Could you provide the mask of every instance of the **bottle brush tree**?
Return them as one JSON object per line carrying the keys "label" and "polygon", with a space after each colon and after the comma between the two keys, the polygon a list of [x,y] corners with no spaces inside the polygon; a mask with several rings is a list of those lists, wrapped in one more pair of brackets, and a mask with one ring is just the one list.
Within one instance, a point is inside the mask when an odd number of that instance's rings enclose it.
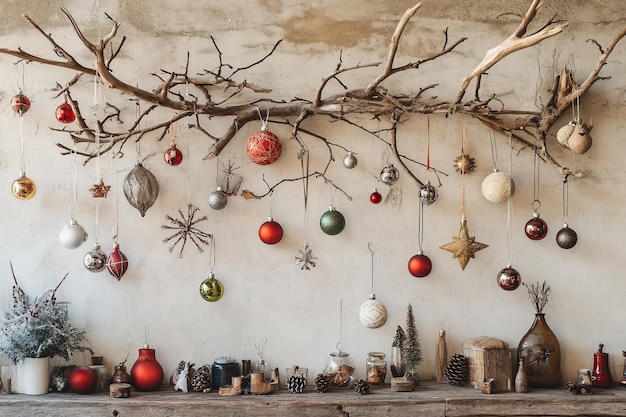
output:
{"label": "bottle brush tree", "polygon": [[407,311],[406,332],[406,338],[402,347],[402,359],[405,370],[405,377],[412,377],[416,380],[418,380],[417,368],[421,363],[423,359],[417,330],[415,325],[415,321],[412,306],[409,302]]}

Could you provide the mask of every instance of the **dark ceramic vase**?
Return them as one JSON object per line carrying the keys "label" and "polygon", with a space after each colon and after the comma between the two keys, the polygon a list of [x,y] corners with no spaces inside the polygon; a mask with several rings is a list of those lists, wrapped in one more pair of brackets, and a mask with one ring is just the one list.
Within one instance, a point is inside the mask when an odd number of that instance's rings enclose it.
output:
{"label": "dark ceramic vase", "polygon": [[558,339],[547,324],[543,313],[537,313],[531,327],[519,342],[518,349],[518,353],[519,357],[524,357],[526,375],[529,386],[542,387],[548,387],[560,385],[562,381],[562,376],[560,366],[561,353]]}

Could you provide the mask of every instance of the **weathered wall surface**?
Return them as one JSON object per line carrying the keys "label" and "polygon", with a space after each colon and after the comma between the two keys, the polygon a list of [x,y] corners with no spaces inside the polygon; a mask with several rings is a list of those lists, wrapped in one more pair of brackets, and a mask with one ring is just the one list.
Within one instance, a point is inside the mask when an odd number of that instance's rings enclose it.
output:
{"label": "weathered wall surface", "polygon": [[[395,189],[398,199],[374,207],[367,199],[374,186],[386,195],[391,191],[376,180],[382,167],[392,160],[386,147],[358,129],[319,118],[304,123],[333,141],[358,152],[359,166],[352,171],[341,167],[341,149],[327,175],[353,198],[349,200],[320,180],[311,180],[309,204],[304,210],[301,182],[284,183],[271,197],[256,202],[232,197],[226,209],[218,212],[207,207],[207,196],[215,187],[220,165],[234,160],[247,188],[261,193],[269,183],[301,175],[296,144],[289,140],[289,127],[272,123],[269,128],[283,138],[283,156],[276,164],[262,168],[246,160],[245,140],[261,123],[246,124],[218,160],[202,161],[211,141],[183,128],[178,142],[187,159],[178,169],[166,165],[160,157],[169,144],[150,135],[141,142],[141,152],[162,186],[159,198],[143,219],[123,198],[120,183],[135,161],[133,144],[125,147],[126,156],[118,161],[103,155],[99,168],[113,191],[105,201],[94,202],[87,191],[96,179],[96,164],[79,165],[77,218],[91,233],[88,243],[73,251],[60,246],[56,237],[68,218],[73,163],[54,144],[68,138],[48,127],[59,127],[54,118],[56,83],[66,84],[74,74],[37,64],[15,65],[12,57],[0,56],[0,197],[4,213],[0,218],[0,302],[10,304],[10,259],[25,290],[34,295],[70,273],[58,296],[71,302],[71,313],[78,325],[87,326],[92,345],[110,367],[128,356],[131,364],[145,341],[150,343],[168,374],[183,358],[202,365],[226,354],[239,360],[256,357],[254,345],[267,337],[266,359],[281,370],[296,363],[316,375],[339,338],[339,304],[343,302],[342,345],[363,369],[368,350],[388,352],[398,323],[404,326],[407,305],[412,302],[423,351],[422,378],[432,377],[436,338],[443,320],[450,353],[459,352],[463,340],[482,335],[497,337],[515,346],[531,324],[534,311],[524,288],[508,293],[498,287],[494,277],[510,260],[528,282],[548,280],[554,291],[545,313],[562,346],[564,379],[574,379],[579,368],[590,367],[599,342],[610,353],[613,378],[620,377],[626,320],[621,307],[626,291],[623,250],[625,207],[623,154],[626,44],[620,43],[601,74],[613,78],[596,83],[581,102],[583,118],[594,121],[594,145],[586,155],[574,155],[549,140],[555,156],[586,175],[569,186],[569,225],[578,232],[579,242],[571,251],[557,247],[554,236],[563,223],[561,177],[552,167],[541,165],[540,183],[541,214],[550,226],[548,238],[534,243],[525,237],[522,228],[533,212],[533,158],[528,151],[510,153],[504,140],[498,139],[498,166],[505,171],[511,164],[517,188],[511,204],[512,241],[507,241],[507,206],[488,203],[480,192],[481,181],[492,171],[489,132],[476,121],[466,120],[466,151],[477,160],[477,170],[464,179],[470,234],[490,247],[476,254],[463,272],[451,254],[438,248],[457,234],[461,208],[461,178],[451,165],[461,151],[461,117],[431,116],[431,162],[444,173],[439,200],[424,215],[424,252],[433,259],[434,271],[424,280],[409,275],[406,262],[417,250],[417,189],[405,174]],[[209,36],[214,36],[227,63],[242,67],[262,57],[279,38],[285,40],[267,61],[241,76],[249,81],[273,89],[273,99],[312,98],[321,79],[335,68],[341,52],[345,66],[384,60],[390,34],[411,1],[230,1],[225,3],[188,1],[69,1],[64,4],[93,41],[111,30],[105,12],[121,23],[120,34],[129,37],[113,68],[117,76],[148,90],[159,83],[151,74],[160,70],[182,71],[189,51],[191,73],[215,68],[218,59]],[[410,94],[431,83],[440,84],[431,94],[452,100],[464,76],[476,66],[486,51],[511,33],[528,2],[492,1],[427,1],[405,30],[397,63],[412,61],[440,49],[446,27],[451,41],[467,35],[468,39],[452,53],[415,71],[391,78],[383,86]],[[571,22],[564,34],[501,60],[483,80],[483,95],[494,93],[511,109],[533,109],[546,98],[554,75],[565,65],[574,69],[580,82],[594,66],[599,52],[590,37],[605,45],[625,24],[622,1],[563,1],[547,1],[533,26],[535,30],[554,14]],[[87,66],[92,60],[53,1],[3,1],[0,45],[55,58],[49,44],[20,17],[25,12]],[[187,196],[210,218],[202,227],[217,237],[215,272],[227,288],[221,301],[211,304],[201,299],[197,289],[210,270],[209,254],[188,246],[181,260],[163,244],[165,216],[185,207]],[[132,267],[119,283],[104,272],[94,275],[82,267],[83,254],[98,240],[110,252],[115,212],[119,211],[119,241]],[[10,184],[20,171],[20,122],[8,105],[22,74],[33,106],[23,119],[26,173],[38,183],[35,199],[20,202],[11,195]],[[375,291],[390,313],[388,323],[378,330],[367,329],[358,322],[358,307],[369,297],[371,268],[367,242],[373,243]],[[418,161],[426,160],[426,117],[415,116],[400,128],[401,148]],[[339,236],[327,236],[318,228],[319,218],[331,202],[347,217],[347,227]],[[285,238],[276,246],[266,246],[258,240],[257,229],[270,213],[285,229]],[[302,272],[292,260],[307,239],[318,259],[315,269]],[[349,88],[364,87],[381,69],[369,68],[340,77]],[[124,108],[123,123],[134,122],[134,106],[116,92],[104,90],[104,98]],[[313,169],[322,169],[327,160],[326,147],[308,136]],[[85,77],[73,91],[87,110],[93,102],[93,81]],[[204,121],[211,134],[220,135],[230,120]],[[362,120],[375,129],[377,122]],[[341,91],[336,83],[328,91]]]}

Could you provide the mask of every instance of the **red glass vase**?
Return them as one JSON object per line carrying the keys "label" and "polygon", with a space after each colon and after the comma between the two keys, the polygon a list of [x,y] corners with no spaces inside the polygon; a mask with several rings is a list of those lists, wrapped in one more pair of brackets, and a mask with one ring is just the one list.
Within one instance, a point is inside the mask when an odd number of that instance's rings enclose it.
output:
{"label": "red glass vase", "polygon": [[592,385],[595,387],[607,388],[612,386],[613,381],[610,373],[608,353],[604,353],[603,350],[604,344],[599,344],[598,351],[594,355],[594,363],[592,373]]}
{"label": "red glass vase", "polygon": [[155,349],[151,349],[146,345],[143,349],[139,349],[139,356],[132,368],[130,373],[131,379],[131,385],[138,391],[154,391],[159,390],[163,382],[164,373],[162,368],[156,359],[155,353]]}

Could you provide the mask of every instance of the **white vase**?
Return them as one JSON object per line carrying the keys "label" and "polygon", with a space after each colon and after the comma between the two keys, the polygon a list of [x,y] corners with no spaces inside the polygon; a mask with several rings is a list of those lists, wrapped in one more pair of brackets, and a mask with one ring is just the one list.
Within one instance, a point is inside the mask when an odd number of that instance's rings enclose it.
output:
{"label": "white vase", "polygon": [[46,357],[47,358],[27,358],[17,363],[15,379],[17,384],[16,389],[17,392],[29,395],[38,395],[47,394],[49,389],[50,369],[50,358]]}

